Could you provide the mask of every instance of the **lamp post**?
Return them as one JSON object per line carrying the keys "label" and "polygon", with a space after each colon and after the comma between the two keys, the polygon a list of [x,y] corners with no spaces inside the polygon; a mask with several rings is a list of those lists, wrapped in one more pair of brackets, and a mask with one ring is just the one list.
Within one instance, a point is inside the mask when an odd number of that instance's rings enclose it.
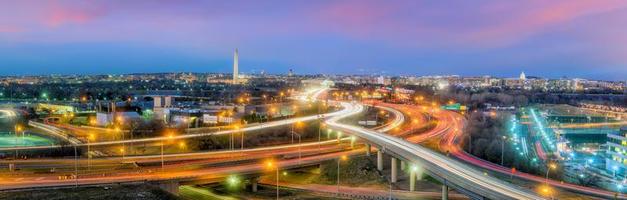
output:
{"label": "lamp post", "polygon": [[549,172],[551,169],[555,169],[557,168],[556,164],[552,163],[548,165],[545,179],[545,182],[548,186],[548,178]]}
{"label": "lamp post", "polygon": [[90,171],[91,165],[91,152],[90,145],[91,141],[95,138],[93,133],[89,134],[89,135],[87,139],[88,145],[87,144],[88,148],[87,154],[88,158],[88,171]]}
{"label": "lamp post", "polygon": [[232,150],[234,149],[234,144],[233,139],[234,141],[233,136],[234,138],[233,133],[236,131],[231,131],[229,135],[229,149]]}
{"label": "lamp post", "polygon": [[330,136],[333,130],[331,129],[327,129],[327,140],[330,139]]}
{"label": "lamp post", "polygon": [[507,138],[508,137],[504,136],[501,138],[503,139],[501,145],[502,143],[501,148],[502,146],[501,151],[501,166],[504,166],[504,145]]}
{"label": "lamp post", "polygon": [[293,132],[292,131],[293,136],[294,134],[298,136],[298,154],[299,152],[298,165],[302,164],[301,163],[302,154],[301,145],[302,145],[301,140],[301,134]]}
{"label": "lamp post", "polygon": [[[23,131],[23,129],[20,125],[16,125],[15,128],[15,141],[14,146],[17,147],[18,139],[18,133],[21,132],[22,132],[22,135],[24,135],[22,131]],[[16,160],[19,156],[19,152],[17,148],[16,149],[15,158]],[[22,142],[23,144],[23,140],[22,138]]]}
{"label": "lamp post", "polygon": [[541,188],[542,193],[543,193],[547,196],[552,200],[554,198],[551,190],[549,186],[548,185],[547,183],[546,185]]}
{"label": "lamp post", "polygon": [[[165,140],[162,140],[161,145],[161,170],[165,169],[164,168],[164,146]],[[170,134],[167,136],[170,141],[173,137],[173,136],[174,135]]]}
{"label": "lamp post", "polygon": [[341,139],[340,141],[342,134],[341,130],[340,132],[339,130],[337,133],[337,142],[338,144],[341,143]]}
{"label": "lamp post", "polygon": [[295,123],[291,124],[291,130],[290,128],[291,136],[291,144],[295,143],[294,142],[294,124]]}
{"label": "lamp post", "polygon": [[[124,120],[122,116],[118,116],[117,119],[118,122],[121,128],[119,129],[120,131],[121,136],[121,140],[122,140],[126,139],[124,137],[124,129],[122,128],[123,126]],[[122,143],[122,148],[125,149],[125,143]]]}
{"label": "lamp post", "polygon": [[322,149],[321,148],[321,130],[324,125],[325,127],[325,124],[320,121],[322,120],[319,120],[318,135],[318,150]]}
{"label": "lamp post", "polygon": [[74,149],[75,164],[74,169],[75,167],[75,186],[77,189],[78,185],[78,163],[77,148],[75,144],[73,145]]}
{"label": "lamp post", "polygon": [[185,142],[181,141],[180,143],[179,141],[179,147],[183,153],[186,149],[186,147],[187,147]]}
{"label": "lamp post", "polygon": [[[240,133],[241,139],[241,143],[240,145],[242,151],[244,148],[244,131],[239,131]],[[239,130],[240,129],[239,126],[235,126],[235,130]]]}
{"label": "lamp post", "polygon": [[278,200],[279,198],[279,167],[278,163],[275,164],[274,162],[270,161],[269,160],[266,164],[266,167],[271,170],[275,169],[276,171],[276,199]]}
{"label": "lamp post", "polygon": [[349,159],[348,158],[346,155],[342,155],[339,159],[338,157],[337,164],[337,193],[338,197],[340,194],[340,163],[341,161],[345,161]]}
{"label": "lamp post", "polygon": [[164,142],[166,142],[162,140],[161,143],[161,157],[160,155],[161,159],[161,170],[165,169],[164,168]]}
{"label": "lamp post", "polygon": [[350,145],[351,149],[354,148],[355,140],[356,142],[356,137],[354,136],[352,136],[350,137],[351,141]]}

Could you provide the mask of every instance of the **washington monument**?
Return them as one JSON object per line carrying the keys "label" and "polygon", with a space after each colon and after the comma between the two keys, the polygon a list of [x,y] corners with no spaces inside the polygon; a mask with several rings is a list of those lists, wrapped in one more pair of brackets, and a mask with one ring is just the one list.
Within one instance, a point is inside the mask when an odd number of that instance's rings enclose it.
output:
{"label": "washington monument", "polygon": [[236,48],[234,53],[233,70],[233,75],[232,80],[233,84],[238,84],[238,49]]}

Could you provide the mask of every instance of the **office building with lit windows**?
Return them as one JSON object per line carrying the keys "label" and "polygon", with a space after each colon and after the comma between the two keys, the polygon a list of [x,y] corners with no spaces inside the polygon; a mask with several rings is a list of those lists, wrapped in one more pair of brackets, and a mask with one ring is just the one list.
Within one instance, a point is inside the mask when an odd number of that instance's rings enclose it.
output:
{"label": "office building with lit windows", "polygon": [[606,169],[610,173],[623,174],[627,169],[627,126],[623,126],[619,132],[607,135],[608,139],[607,144],[608,148],[606,154]]}

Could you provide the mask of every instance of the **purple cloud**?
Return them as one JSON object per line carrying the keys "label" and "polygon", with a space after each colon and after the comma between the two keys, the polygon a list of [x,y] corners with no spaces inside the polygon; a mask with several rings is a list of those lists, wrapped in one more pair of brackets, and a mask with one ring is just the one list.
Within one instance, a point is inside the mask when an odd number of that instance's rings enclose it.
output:
{"label": "purple cloud", "polygon": [[[59,51],[64,51],[67,44],[91,44],[95,48],[111,45],[129,45],[150,49],[165,49],[194,58],[228,58],[231,49],[238,46],[252,63],[275,63],[282,66],[305,65],[327,66],[331,69],[346,68],[386,69],[390,59],[400,62],[394,64],[408,70],[416,66],[441,65],[440,69],[451,71],[457,67],[471,65],[496,69],[514,63],[520,68],[573,65],[576,75],[586,75],[586,67],[594,64],[607,71],[618,70],[625,76],[627,44],[627,1],[613,0],[500,1],[495,0],[446,2],[440,1],[395,0],[391,1],[359,0],[285,1],[280,0],[258,1],[166,1],[110,1],[32,0],[18,1],[0,0],[0,43],[0,49],[8,52],[12,49],[34,44],[57,45]],[[139,64],[148,65],[161,61],[157,59]],[[428,59],[414,59],[424,55]],[[503,60],[490,58],[508,58]]]}

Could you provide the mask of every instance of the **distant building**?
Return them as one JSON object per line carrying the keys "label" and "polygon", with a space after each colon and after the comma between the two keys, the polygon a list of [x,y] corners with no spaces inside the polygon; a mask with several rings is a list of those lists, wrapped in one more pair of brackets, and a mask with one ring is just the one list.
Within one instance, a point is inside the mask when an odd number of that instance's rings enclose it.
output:
{"label": "distant building", "polygon": [[105,126],[119,122],[117,123],[132,121],[141,119],[141,116],[136,112],[108,112],[110,113],[104,112],[98,112],[96,116],[96,121],[98,126]]}
{"label": "distant building", "polygon": [[607,134],[608,139],[607,144],[608,148],[606,154],[606,169],[611,173],[617,172],[615,174],[624,173],[627,168],[627,126],[623,126],[617,134]]}
{"label": "distant building", "polygon": [[175,100],[173,96],[153,96],[153,110],[155,114],[155,118],[159,119],[163,119],[167,118],[168,110],[166,109],[172,108],[174,103],[175,103]]}

